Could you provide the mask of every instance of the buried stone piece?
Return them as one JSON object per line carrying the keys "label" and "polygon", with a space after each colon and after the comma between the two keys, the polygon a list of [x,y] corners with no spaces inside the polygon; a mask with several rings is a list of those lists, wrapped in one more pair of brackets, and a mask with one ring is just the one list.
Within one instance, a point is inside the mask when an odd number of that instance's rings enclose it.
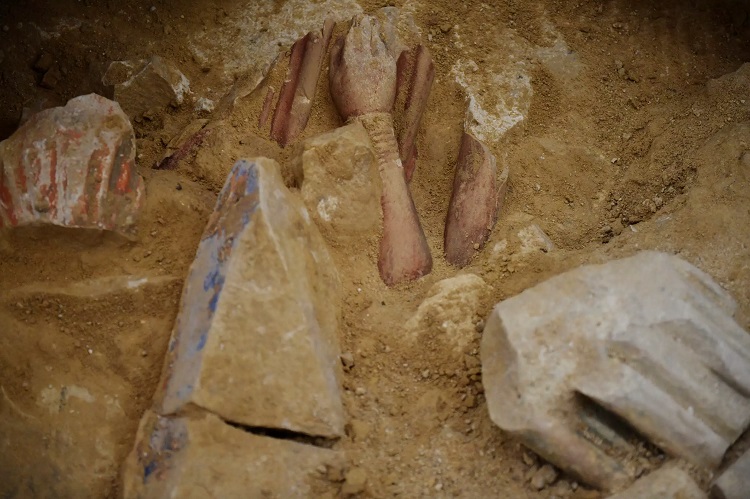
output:
{"label": "buried stone piece", "polygon": [[[581,267],[555,277],[498,304],[487,321],[481,347],[483,379],[490,415],[495,424],[520,438],[529,447],[555,465],[597,488],[616,490],[629,484],[636,474],[629,467],[634,446],[620,434],[630,427],[668,453],[714,471],[727,449],[750,424],[750,337],[732,318],[736,305],[729,295],[706,274],[675,256],[648,251],[621,260]],[[618,424],[614,414],[627,425]]]}
{"label": "buried stone piece", "polygon": [[344,417],[338,377],[340,355],[336,334],[340,313],[340,295],[338,275],[322,238],[301,202],[284,187],[277,162],[260,157],[251,161],[239,160],[231,172],[208,223],[187,278],[164,369],[160,414],[167,415],[180,413],[190,406],[197,406],[212,412],[227,421],[254,427],[282,429],[318,436],[333,438],[343,435]]}
{"label": "buried stone piece", "polygon": [[227,498],[242,497],[254,498],[269,497],[319,497],[336,492],[337,486],[329,482],[320,470],[336,470],[340,475],[345,464],[343,454],[332,450],[287,440],[246,432],[225,423],[211,413],[192,417],[161,417],[148,410],[141,421],[133,450],[125,461],[123,473],[124,497],[129,499],[200,497],[210,496]]}
{"label": "buried stone piece", "polygon": [[0,143],[0,228],[39,224],[50,224],[69,227],[110,230],[129,236],[134,235],[136,219],[144,200],[144,184],[135,167],[135,138],[131,124],[117,103],[95,94],[73,98],[65,106],[48,109],[35,114],[8,139]]}
{"label": "buried stone piece", "polygon": [[432,257],[407,184],[396,138],[391,113],[395,101],[397,73],[396,61],[381,38],[379,21],[371,16],[359,16],[354,19],[346,36],[338,39],[331,52],[330,79],[332,95],[338,111],[345,120],[357,118],[361,121],[370,136],[378,161],[382,186],[381,205],[383,216],[383,233],[380,242],[378,264],[381,277],[388,286],[422,277],[432,270]]}
{"label": "buried stone piece", "polygon": [[140,118],[144,113],[158,111],[170,105],[175,106],[181,105],[190,93],[190,86],[186,76],[172,64],[158,56],[153,56],[150,60],[116,61],[111,63],[102,80],[105,85],[114,85],[114,100],[118,102],[126,114],[132,119]]}
{"label": "buried stone piece", "polygon": [[333,244],[346,244],[351,237],[363,236],[367,237],[378,230],[381,222],[380,209],[380,186],[377,161],[368,134],[360,122],[355,120],[330,132],[306,140],[302,143],[300,155],[293,161],[291,183],[301,186],[300,192],[310,214],[326,239]]}

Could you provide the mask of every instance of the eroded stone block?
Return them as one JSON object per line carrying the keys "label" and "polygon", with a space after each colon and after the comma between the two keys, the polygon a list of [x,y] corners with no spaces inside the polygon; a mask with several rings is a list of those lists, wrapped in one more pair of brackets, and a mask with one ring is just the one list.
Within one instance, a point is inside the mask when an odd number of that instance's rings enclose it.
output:
{"label": "eroded stone block", "polygon": [[214,415],[206,414],[192,418],[162,417],[148,411],[142,419],[134,448],[126,460],[123,471],[124,497],[128,499],[213,497],[227,498],[242,497],[252,498],[269,497],[318,497],[336,492],[337,486],[325,478],[328,474],[341,475],[345,463],[342,453],[310,445],[248,433],[224,423]]}
{"label": "eroded stone block", "polygon": [[423,334],[427,334],[449,346],[459,357],[463,355],[464,349],[474,340],[476,333],[475,318],[478,313],[481,301],[486,297],[490,288],[481,277],[474,274],[465,274],[442,280],[433,285],[429,291],[427,297],[419,306],[416,312],[406,323],[405,328],[408,334],[416,341]]}
{"label": "eroded stone block", "polygon": [[297,181],[301,184],[302,197],[312,217],[328,240],[337,241],[348,236],[377,233],[381,224],[380,185],[377,162],[367,132],[359,121],[354,122],[330,132],[305,141],[296,168]]}
{"label": "eroded stone block", "polygon": [[114,85],[114,100],[118,102],[127,115],[132,119],[140,117],[147,111],[158,111],[170,105],[179,106],[190,92],[189,82],[185,75],[170,63],[158,56],[154,56],[149,60],[119,61],[112,62],[102,80],[105,85]]}
{"label": "eroded stone block", "polygon": [[277,162],[263,158],[235,163],[208,223],[187,278],[166,361],[161,402],[162,415],[178,413],[192,404],[213,412],[225,420],[255,427],[280,428],[312,435],[335,437],[343,434],[344,417],[338,380],[339,356],[337,329],[340,313],[340,296],[338,275],[324,242],[301,203],[284,187]]}
{"label": "eroded stone block", "polygon": [[100,229],[132,234],[138,213],[144,200],[144,184],[135,167],[135,138],[131,124],[117,103],[95,94],[72,98],[65,106],[48,109],[35,114],[8,139],[0,143],[0,228],[46,223],[68,227]]}
{"label": "eroded stone block", "polygon": [[625,457],[633,449],[615,430],[610,420],[601,417],[602,410],[613,413],[665,451],[709,469],[715,469],[727,449],[750,424],[750,336],[731,318],[736,305],[728,294],[706,274],[675,256],[647,251],[636,256],[603,264],[580,267],[551,279],[497,305],[488,320],[481,347],[483,378],[490,414],[494,422],[559,467],[600,488],[616,489],[629,483],[634,473]]}

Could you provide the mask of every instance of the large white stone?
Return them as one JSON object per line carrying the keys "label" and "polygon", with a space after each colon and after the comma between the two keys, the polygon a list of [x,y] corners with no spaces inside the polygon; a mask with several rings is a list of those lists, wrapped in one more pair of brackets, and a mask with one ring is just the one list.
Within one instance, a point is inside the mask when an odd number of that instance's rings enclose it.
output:
{"label": "large white stone", "polygon": [[496,305],[487,323],[481,349],[484,385],[491,417],[501,428],[519,436],[524,443],[556,465],[600,488],[616,488],[631,482],[631,471],[622,457],[631,450],[628,443],[613,432],[613,425],[599,414],[602,409],[617,415],[665,451],[712,470],[719,464],[726,450],[750,424],[750,336],[733,321],[734,301],[709,276],[678,257],[656,252],[643,252],[632,257],[603,264],[580,267],[553,278]]}

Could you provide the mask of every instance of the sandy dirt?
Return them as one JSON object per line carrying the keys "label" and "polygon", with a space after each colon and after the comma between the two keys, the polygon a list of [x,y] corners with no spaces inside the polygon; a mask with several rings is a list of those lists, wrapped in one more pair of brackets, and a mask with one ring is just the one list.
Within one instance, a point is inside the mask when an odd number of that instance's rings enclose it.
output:
{"label": "sandy dirt", "polygon": [[[388,289],[377,276],[377,237],[331,247],[345,290],[341,348],[353,360],[344,377],[347,438],[336,444],[368,478],[364,497],[419,497],[596,498],[600,495],[565,477],[538,492],[528,482],[543,463],[490,422],[484,400],[478,351],[484,319],[494,303],[574,266],[629,255],[643,248],[675,252],[710,274],[739,301],[738,323],[750,330],[750,65],[750,18],[742,2],[701,1],[461,2],[438,0],[429,2],[388,2],[411,14],[436,63],[436,80],[418,139],[419,161],[410,187],[435,261],[433,273],[409,285]],[[139,169],[147,184],[147,201],[135,242],[112,236],[43,228],[0,233],[0,468],[2,497],[116,497],[120,493],[119,464],[132,447],[139,417],[151,403],[185,275],[217,193],[235,159],[267,155],[290,168],[299,147],[279,148],[257,122],[268,85],[278,89],[287,65],[283,56],[257,89],[228,106],[220,98],[230,89],[253,89],[264,68],[243,66],[232,55],[247,38],[240,22],[253,7],[263,10],[252,38],[260,44],[273,20],[285,16],[285,2],[181,2],[93,2],[37,0],[26,5],[0,4],[0,139],[14,132],[24,107],[41,108],[90,92],[113,95],[100,81],[110,61],[159,55],[173,61],[191,80],[192,102],[135,121]],[[500,161],[510,166],[509,192],[490,241],[467,268],[459,271],[442,260],[443,231],[468,96],[492,116],[475,126]],[[210,132],[202,145],[173,170],[154,170],[171,141],[198,119],[207,119]],[[445,278],[474,273],[485,281],[410,322],[435,284]],[[313,114],[302,139],[340,127],[325,77],[320,79]],[[33,68],[42,53],[52,54],[62,76],[53,90],[40,87],[41,74]],[[525,235],[532,224],[543,230],[554,245],[542,250]],[[215,112],[194,111],[192,103],[203,96],[218,103]],[[644,448],[642,469],[656,467],[663,457]],[[320,8],[350,9],[354,3],[328,1]],[[213,33],[217,40],[196,52],[197,40]],[[360,7],[371,13],[387,2],[363,1]],[[282,55],[294,36],[275,45]],[[465,339],[457,348],[452,335]]]}

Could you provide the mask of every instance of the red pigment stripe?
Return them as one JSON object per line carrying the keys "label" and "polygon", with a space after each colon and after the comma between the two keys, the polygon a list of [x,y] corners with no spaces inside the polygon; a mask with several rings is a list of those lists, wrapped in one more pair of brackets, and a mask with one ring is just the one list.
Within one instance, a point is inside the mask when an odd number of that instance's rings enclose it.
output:
{"label": "red pigment stripe", "polygon": [[57,150],[56,143],[53,143],[49,151],[49,156],[50,166],[49,170],[50,174],[50,181],[47,194],[49,203],[49,214],[50,220],[55,220],[58,213],[57,201],[58,203],[57,176]]}
{"label": "red pigment stripe", "polygon": [[111,152],[107,144],[103,144],[92,153],[88,166],[86,181],[86,187],[84,195],[87,200],[88,206],[88,221],[97,225],[105,223],[109,226],[109,221],[105,220],[107,215],[105,207],[110,180],[110,175],[117,173],[111,170]]}
{"label": "red pigment stripe", "polygon": [[279,98],[273,118],[270,135],[272,139],[281,144],[285,139],[288,126],[289,116],[292,106],[299,78],[302,61],[310,34],[309,33],[294,43],[292,47],[289,67],[287,73],[287,79],[283,84],[279,93]]}
{"label": "red pigment stripe", "polygon": [[7,179],[3,172],[0,176],[0,201],[1,203],[0,208],[4,207],[0,212],[0,227],[7,226],[13,226],[17,224],[17,219],[14,208],[13,197],[7,186]]}

